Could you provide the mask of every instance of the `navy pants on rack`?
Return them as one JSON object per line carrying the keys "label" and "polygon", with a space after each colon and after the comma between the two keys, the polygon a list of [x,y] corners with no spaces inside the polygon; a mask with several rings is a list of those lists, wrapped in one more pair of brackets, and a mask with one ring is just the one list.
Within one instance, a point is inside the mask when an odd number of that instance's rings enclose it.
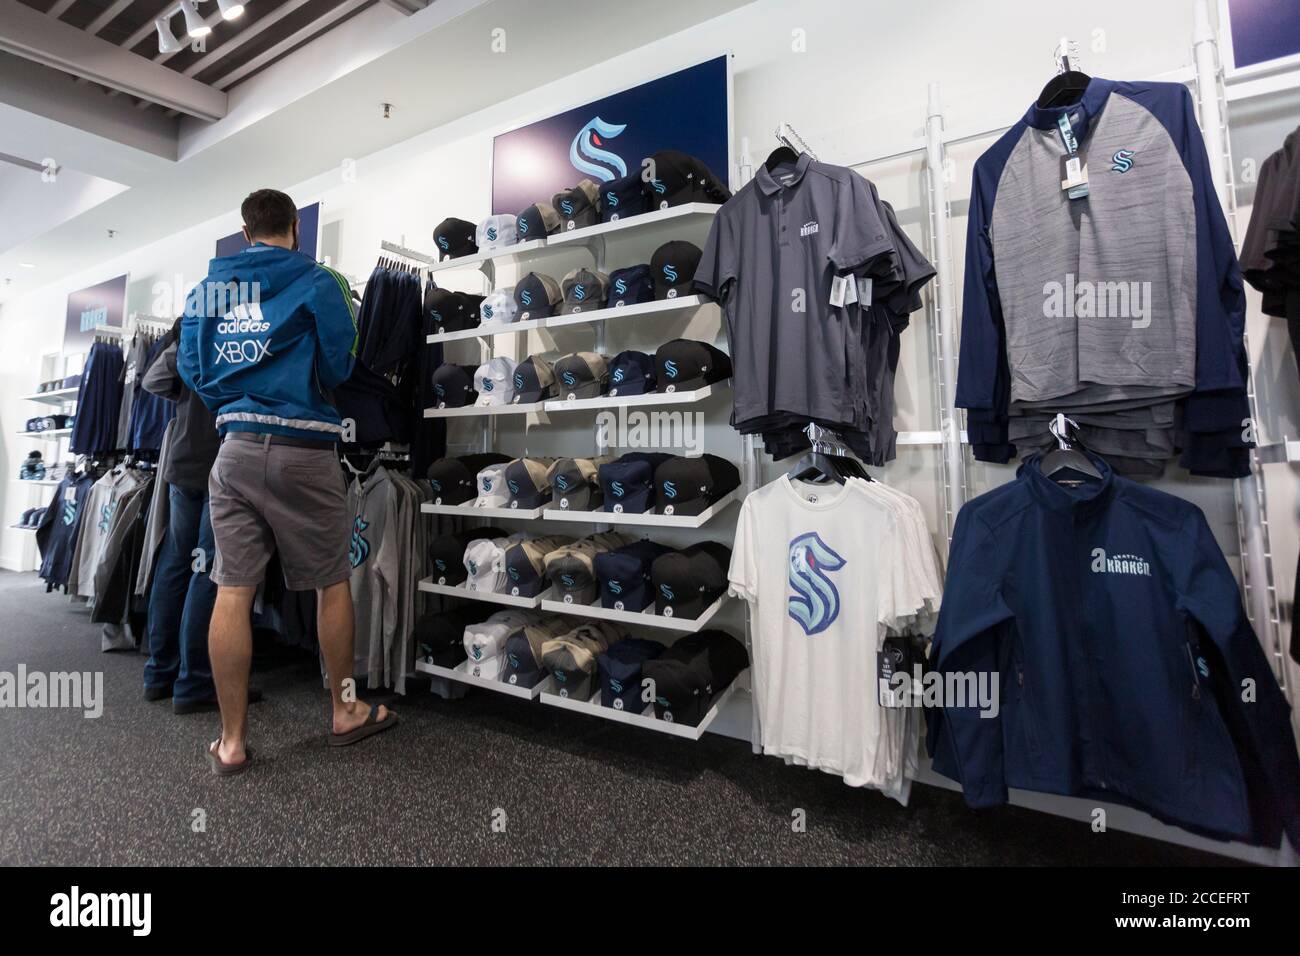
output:
{"label": "navy pants on rack", "polygon": [[[207,493],[171,486],[169,490],[170,523],[159,558],[149,599],[148,624],[149,659],[145,666],[144,681],[146,690],[171,686],[174,701],[188,702],[213,698],[215,693],[208,653],[208,631],[217,588],[208,575],[216,554]],[[202,549],[204,561],[202,572],[192,570],[195,548]]]}

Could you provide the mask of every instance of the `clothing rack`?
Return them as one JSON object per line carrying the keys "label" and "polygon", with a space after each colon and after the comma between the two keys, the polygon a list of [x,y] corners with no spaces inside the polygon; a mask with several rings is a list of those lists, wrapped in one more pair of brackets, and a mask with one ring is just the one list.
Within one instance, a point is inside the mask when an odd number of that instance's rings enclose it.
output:
{"label": "clothing rack", "polygon": [[817,155],[813,152],[806,142],[788,122],[782,121],[775,130],[774,134],[778,142],[788,147],[798,154],[806,153],[814,160],[818,159]]}
{"label": "clothing rack", "polygon": [[429,266],[436,264],[437,259],[409,248],[401,244],[381,239],[381,250],[403,259]]}

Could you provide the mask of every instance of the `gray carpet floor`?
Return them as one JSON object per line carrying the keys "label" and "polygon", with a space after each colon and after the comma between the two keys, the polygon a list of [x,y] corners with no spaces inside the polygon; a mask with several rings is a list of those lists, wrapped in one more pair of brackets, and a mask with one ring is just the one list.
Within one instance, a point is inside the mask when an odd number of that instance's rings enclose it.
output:
{"label": "gray carpet floor", "polygon": [[[86,720],[79,711],[0,709],[0,863],[26,865],[594,864],[1141,865],[1216,864],[1224,859],[1121,833],[1094,834],[1083,824],[1011,807],[976,814],[956,794],[926,786],[915,787],[908,809],[873,792],[850,789],[831,776],[752,755],[746,743],[707,735],[699,742],[679,740],[478,690],[452,702],[419,691],[398,701],[402,725],[356,747],[332,749],[325,744],[328,704],[314,659],[297,656],[259,661],[254,679],[268,697],[252,709],[252,738],[258,764],[239,778],[217,779],[209,773],[202,749],[219,731],[215,714],[175,717],[168,702],[148,703],[141,696],[142,655],[99,653],[99,628],[60,594],[47,594],[35,575],[0,572],[0,670],[103,670],[104,716]],[[792,811],[806,811],[807,832],[791,832]]]}

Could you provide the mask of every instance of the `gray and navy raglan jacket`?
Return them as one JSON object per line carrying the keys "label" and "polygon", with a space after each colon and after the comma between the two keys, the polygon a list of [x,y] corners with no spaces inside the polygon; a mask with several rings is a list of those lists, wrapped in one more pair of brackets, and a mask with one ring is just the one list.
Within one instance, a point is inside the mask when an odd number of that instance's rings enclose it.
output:
{"label": "gray and navy raglan jacket", "polygon": [[[1246,461],[1246,358],[1243,343],[1245,296],[1233,242],[1220,205],[1189,92],[1180,84],[1117,82],[1093,78],[1079,103],[1053,108],[1033,107],[976,162],[969,213],[957,405],[968,410],[968,430],[978,460],[1006,462],[1016,451],[1007,433],[1011,409],[1064,410],[1135,399],[1150,405],[1178,399],[1182,406],[1184,464],[1197,473],[1237,476]],[[1102,291],[1137,284],[1148,290],[1147,313],[1138,322],[1109,317],[1049,317],[1044,305],[1050,287],[1074,288],[1082,280]],[[1066,115],[1088,168],[1089,196],[1071,201],[1061,187],[1063,157],[1068,153],[1058,121]]]}

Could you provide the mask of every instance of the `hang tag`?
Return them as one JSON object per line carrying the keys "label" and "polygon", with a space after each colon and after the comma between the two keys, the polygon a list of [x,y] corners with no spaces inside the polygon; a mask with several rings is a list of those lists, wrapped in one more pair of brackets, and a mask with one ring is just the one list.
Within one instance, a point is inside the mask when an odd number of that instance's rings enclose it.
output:
{"label": "hang tag", "polygon": [[847,284],[845,276],[834,276],[830,292],[829,303],[832,307],[843,307],[845,303],[847,293],[846,288]]}
{"label": "hang tag", "polygon": [[858,302],[858,295],[857,284],[855,280],[852,276],[846,276],[845,304],[850,305]]}
{"label": "hang tag", "polygon": [[65,488],[64,497],[65,502],[75,502],[76,498],[76,489],[75,485],[70,485]]}
{"label": "hang tag", "polygon": [[906,673],[909,666],[910,648],[906,641],[898,638],[887,638],[877,653],[878,687],[879,702],[881,706],[893,708],[907,706],[906,694],[890,685],[895,675],[901,672]]}
{"label": "hang tag", "polygon": [[873,279],[870,277],[859,277],[857,280],[857,300],[865,306],[870,305],[872,301],[873,285]]}

